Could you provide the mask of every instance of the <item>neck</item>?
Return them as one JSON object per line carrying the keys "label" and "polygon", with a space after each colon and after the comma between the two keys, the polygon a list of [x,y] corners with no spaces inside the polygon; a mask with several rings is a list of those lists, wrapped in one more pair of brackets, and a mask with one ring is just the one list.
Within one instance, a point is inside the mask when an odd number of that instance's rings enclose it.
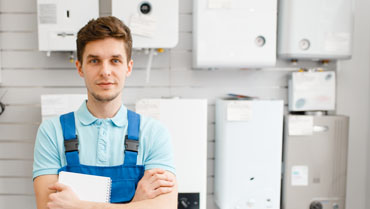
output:
{"label": "neck", "polygon": [[88,94],[88,96],[87,107],[90,113],[97,118],[103,119],[108,118],[113,118],[119,110],[122,104],[122,99],[121,95],[117,96],[118,97],[113,100],[108,102],[102,102],[95,99],[92,95]]}

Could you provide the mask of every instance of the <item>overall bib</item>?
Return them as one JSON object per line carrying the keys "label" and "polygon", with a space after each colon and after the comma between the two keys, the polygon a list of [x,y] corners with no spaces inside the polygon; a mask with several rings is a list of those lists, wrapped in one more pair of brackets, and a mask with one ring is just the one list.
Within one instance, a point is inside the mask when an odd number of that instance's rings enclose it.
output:
{"label": "overall bib", "polygon": [[134,196],[136,190],[137,184],[144,174],[144,165],[137,165],[137,160],[139,141],[140,116],[134,112],[127,110],[128,125],[127,134],[125,137],[124,164],[116,166],[92,166],[80,164],[78,152],[78,139],[76,134],[75,119],[73,112],[59,116],[63,133],[65,150],[67,165],[59,169],[58,172],[63,171],[94,175],[100,176],[111,177],[112,182],[110,203],[121,203],[130,202]]}

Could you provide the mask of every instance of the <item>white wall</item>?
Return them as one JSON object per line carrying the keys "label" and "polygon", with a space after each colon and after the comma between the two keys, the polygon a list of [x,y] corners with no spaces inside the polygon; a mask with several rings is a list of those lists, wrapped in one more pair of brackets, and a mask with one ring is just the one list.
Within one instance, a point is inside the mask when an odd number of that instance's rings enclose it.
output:
{"label": "white wall", "polygon": [[[35,208],[32,185],[32,172],[33,146],[36,132],[41,120],[40,105],[40,94],[75,93],[85,93],[84,82],[78,77],[73,64],[68,63],[68,53],[53,53],[48,57],[37,49],[37,33],[36,0],[0,0],[0,36],[2,55],[2,84],[0,84],[0,95],[7,91],[3,101],[7,106],[5,113],[0,116],[0,208],[27,209]],[[266,98],[287,99],[287,74],[298,67],[280,61],[278,67],[259,70],[222,69],[213,71],[192,69],[192,0],[180,0],[180,42],[176,48],[154,57],[153,69],[150,84],[145,84],[145,69],[147,57],[139,53],[134,53],[134,70],[132,76],[128,79],[126,88],[124,92],[124,102],[131,110],[138,99],[150,97],[175,96],[190,98],[209,98],[208,137],[208,209],[216,208],[213,202],[214,122],[214,100],[231,92]],[[369,63],[364,58],[369,55],[369,50],[361,49],[364,45],[358,41],[368,40],[369,34],[363,26],[370,21],[365,6],[361,7],[360,25],[356,25],[361,31],[356,33],[356,45],[359,49],[355,51],[354,60],[349,62],[342,62],[339,76],[338,103],[339,113],[351,115],[351,129],[348,192],[348,209],[365,209],[365,192],[366,143],[368,119],[369,114],[367,110],[369,106],[368,99]],[[110,0],[100,0],[100,16],[111,15]],[[317,66],[317,63],[302,63],[306,66]],[[356,94],[351,89],[360,90],[365,94]],[[358,0],[363,4],[369,5],[367,0]],[[336,68],[335,64],[331,64],[330,69]],[[359,72],[356,76],[354,69]],[[354,104],[359,105],[355,108]]]}
{"label": "white wall", "polygon": [[347,209],[360,209],[370,208],[370,178],[369,176],[370,172],[368,164],[370,161],[369,149],[370,143],[368,143],[369,133],[369,117],[370,113],[369,109],[370,105],[369,103],[370,93],[369,87],[370,73],[370,1],[366,0],[355,0],[355,6],[356,10],[355,17],[355,26],[353,56],[350,61],[342,61],[338,63],[338,98],[337,113],[350,116],[350,128],[347,185]]}

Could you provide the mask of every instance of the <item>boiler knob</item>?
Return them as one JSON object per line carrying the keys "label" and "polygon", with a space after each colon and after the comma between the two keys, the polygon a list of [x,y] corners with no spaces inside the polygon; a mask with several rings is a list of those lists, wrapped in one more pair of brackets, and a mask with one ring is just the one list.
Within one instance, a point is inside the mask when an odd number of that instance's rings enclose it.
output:
{"label": "boiler knob", "polygon": [[310,47],[310,41],[306,39],[302,39],[299,43],[299,46],[301,50],[308,50]]}
{"label": "boiler knob", "polygon": [[180,198],[180,202],[183,207],[184,208],[188,208],[189,206],[189,202],[186,198],[182,198],[181,200]]}
{"label": "boiler knob", "polygon": [[310,208],[311,209],[323,209],[323,207],[321,203],[322,202],[315,201],[311,203]]}

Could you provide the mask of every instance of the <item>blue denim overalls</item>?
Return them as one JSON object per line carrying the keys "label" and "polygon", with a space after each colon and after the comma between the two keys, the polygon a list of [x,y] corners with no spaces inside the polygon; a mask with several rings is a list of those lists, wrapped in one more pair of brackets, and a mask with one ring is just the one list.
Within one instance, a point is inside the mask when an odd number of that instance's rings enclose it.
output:
{"label": "blue denim overalls", "polygon": [[78,139],[76,135],[75,118],[73,112],[59,116],[63,133],[67,165],[59,169],[57,172],[64,171],[110,177],[112,181],[111,197],[110,202],[113,203],[123,203],[131,201],[134,196],[138,182],[144,175],[144,165],[136,165],[139,142],[140,116],[134,112],[127,110],[128,125],[127,134],[125,138],[124,164],[116,166],[89,166],[80,164],[78,152]]}

